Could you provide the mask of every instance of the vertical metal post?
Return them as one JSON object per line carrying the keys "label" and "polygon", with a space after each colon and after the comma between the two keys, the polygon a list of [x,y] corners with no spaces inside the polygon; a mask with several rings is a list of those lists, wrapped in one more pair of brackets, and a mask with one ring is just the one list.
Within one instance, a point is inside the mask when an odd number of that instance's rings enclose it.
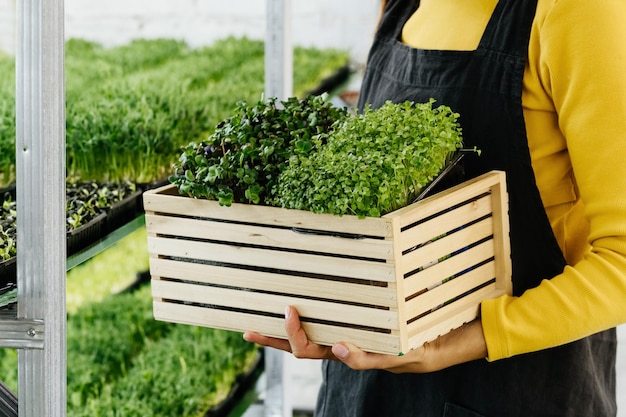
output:
{"label": "vertical metal post", "polygon": [[277,97],[284,100],[293,94],[293,55],[291,22],[292,0],[267,0],[265,54],[265,91],[266,97]]}
{"label": "vertical metal post", "polygon": [[[66,247],[65,232],[65,110],[64,65],[64,0],[19,0],[17,5],[16,90],[16,161],[18,254],[17,258],[18,318],[42,321],[44,337],[43,349],[19,349],[18,388],[20,417],[63,417],[66,413],[66,327],[65,282]],[[27,333],[33,337],[40,337],[39,331],[32,328]]]}
{"label": "vertical metal post", "polygon": [[[291,0],[267,0],[265,54],[265,98],[275,97],[282,101],[292,95],[293,85],[293,54],[291,34]],[[287,417],[293,415],[288,390],[289,373],[286,366],[285,353],[268,348],[265,352],[266,393],[264,405],[264,413],[266,417]]]}

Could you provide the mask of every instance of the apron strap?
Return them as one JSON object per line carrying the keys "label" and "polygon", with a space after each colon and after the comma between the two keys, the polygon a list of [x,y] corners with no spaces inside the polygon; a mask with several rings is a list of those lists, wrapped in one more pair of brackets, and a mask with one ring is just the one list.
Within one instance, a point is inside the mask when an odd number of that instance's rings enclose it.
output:
{"label": "apron strap", "polygon": [[528,41],[537,5],[537,0],[499,0],[479,44],[478,49],[497,51],[505,51],[509,54],[517,55],[526,58],[528,46]]}

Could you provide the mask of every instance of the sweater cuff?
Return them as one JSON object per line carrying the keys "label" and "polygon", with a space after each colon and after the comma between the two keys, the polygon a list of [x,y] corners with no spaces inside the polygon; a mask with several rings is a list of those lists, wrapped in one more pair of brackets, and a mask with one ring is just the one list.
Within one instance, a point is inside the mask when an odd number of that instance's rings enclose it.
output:
{"label": "sweater cuff", "polygon": [[509,298],[506,296],[502,296],[497,298],[485,300],[481,302],[481,318],[483,333],[485,340],[488,354],[487,361],[493,361],[505,358],[509,356],[509,352],[506,340],[503,335],[499,318],[502,317],[505,301]]}

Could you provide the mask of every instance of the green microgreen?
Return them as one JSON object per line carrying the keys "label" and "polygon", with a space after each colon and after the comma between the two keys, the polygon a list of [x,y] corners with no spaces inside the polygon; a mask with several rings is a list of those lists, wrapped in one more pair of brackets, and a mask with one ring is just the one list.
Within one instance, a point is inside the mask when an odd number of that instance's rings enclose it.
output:
{"label": "green microgreen", "polygon": [[319,141],[326,140],[326,144],[318,147],[316,152],[292,157],[276,184],[270,204],[283,207],[307,210],[318,213],[349,214],[377,217],[410,204],[422,188],[429,184],[441,171],[462,143],[461,127],[457,121],[459,115],[446,106],[434,106],[434,99],[424,103],[405,102],[396,104],[389,101],[377,109],[366,107],[362,113],[349,117],[330,134],[315,140]]}
{"label": "green microgreen", "polygon": [[280,173],[292,157],[309,155],[319,144],[318,136],[330,132],[336,122],[346,117],[347,109],[334,107],[327,101],[325,96],[309,96],[303,99],[291,98],[280,102],[274,97],[249,106],[245,101],[238,102],[233,115],[219,123],[214,131],[206,140],[199,143],[192,142],[184,148],[179,160],[175,165],[176,172],[168,179],[177,185],[180,193],[196,197],[218,200],[220,204],[228,206],[235,202],[241,202],[257,204],[265,203],[269,191],[273,189]]}

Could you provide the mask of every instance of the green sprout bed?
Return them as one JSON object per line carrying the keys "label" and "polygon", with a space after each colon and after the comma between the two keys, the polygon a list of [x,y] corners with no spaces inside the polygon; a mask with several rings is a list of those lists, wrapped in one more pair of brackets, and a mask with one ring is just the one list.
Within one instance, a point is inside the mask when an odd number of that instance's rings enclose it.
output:
{"label": "green sprout bed", "polygon": [[[212,131],[215,125],[232,111],[233,104],[239,100],[257,101],[264,91],[264,42],[242,38],[228,38],[202,48],[192,48],[182,42],[169,39],[139,40],[114,48],[105,48],[98,44],[78,39],[69,40],[66,45],[66,119],[68,176],[80,180],[150,182],[166,178],[182,146],[191,141],[202,139]],[[0,57],[0,145],[0,187],[15,181],[15,71],[13,58]],[[317,87],[322,80],[347,64],[348,56],[345,51],[296,47],[294,51],[294,95],[301,96]]]}
{"label": "green sprout bed", "polygon": [[[69,40],[66,44],[66,92],[67,232],[87,224],[123,196],[116,190],[134,191],[128,187],[144,189],[165,180],[172,171],[172,165],[178,160],[182,147],[193,141],[204,141],[214,130],[218,122],[230,115],[238,101],[260,101],[264,88],[264,42],[244,38],[227,38],[201,48],[191,48],[183,42],[170,39],[138,40],[113,48],[105,48],[100,44],[79,39]],[[15,63],[13,58],[2,55],[0,59],[0,141],[0,190],[15,183]],[[294,87],[296,96],[306,96],[306,92],[317,88],[323,80],[347,64],[348,56],[345,51],[296,47],[294,51]],[[14,197],[0,195],[0,261],[15,256],[16,236],[15,232]]]}

